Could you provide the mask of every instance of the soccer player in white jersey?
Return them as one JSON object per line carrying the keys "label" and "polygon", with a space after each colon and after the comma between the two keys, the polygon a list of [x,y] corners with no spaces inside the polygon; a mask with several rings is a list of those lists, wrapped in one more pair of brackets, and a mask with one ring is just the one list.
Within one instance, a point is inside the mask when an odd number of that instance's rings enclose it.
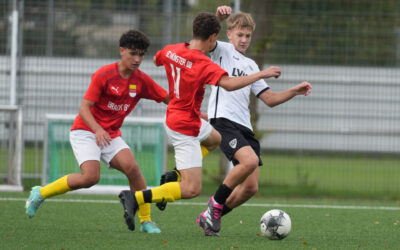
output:
{"label": "soccer player in white jersey", "polygon": [[[243,88],[229,92],[218,86],[213,86],[208,107],[208,119],[213,126],[222,136],[220,147],[229,160],[235,165],[230,171],[209,202],[208,207],[213,204],[212,209],[207,209],[202,212],[196,222],[207,232],[214,230],[210,235],[216,235],[220,228],[221,217],[250,199],[258,191],[259,166],[263,165],[260,156],[260,145],[254,135],[250,121],[250,113],[249,108],[250,96],[251,92],[264,102],[268,107],[273,107],[289,100],[297,95],[308,95],[311,90],[311,83],[303,82],[291,88],[281,92],[273,92],[265,81],[261,79]],[[210,52],[211,60],[218,64],[228,72],[229,76],[240,76],[253,74],[259,71],[257,64],[251,59],[246,57],[245,54],[250,44],[252,34],[255,28],[255,24],[250,14],[244,13],[231,14],[232,9],[228,6],[219,6],[216,12],[217,17],[221,21],[227,18],[227,36],[230,43],[217,41],[214,49]],[[280,71],[279,67],[271,66],[270,70]]]}

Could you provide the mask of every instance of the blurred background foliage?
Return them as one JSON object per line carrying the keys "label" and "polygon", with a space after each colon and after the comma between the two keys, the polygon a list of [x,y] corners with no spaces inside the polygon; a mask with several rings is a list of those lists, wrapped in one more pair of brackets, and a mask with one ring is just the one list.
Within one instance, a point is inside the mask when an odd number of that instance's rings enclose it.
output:
{"label": "blurred background foliage", "polygon": [[[81,57],[118,57],[115,41],[122,31],[132,28],[137,28],[149,35],[153,44],[150,51],[154,52],[166,44],[190,40],[192,17],[200,11],[215,12],[217,5],[234,5],[234,2],[240,2],[241,11],[252,13],[257,24],[256,37],[253,42],[252,50],[253,56],[260,56],[270,63],[342,65],[394,66],[400,63],[400,0],[328,0],[267,0],[218,1],[204,0],[200,1],[192,0],[148,0],[75,0],[71,1],[53,0],[29,0],[19,4],[24,11],[21,17],[23,33],[22,55],[41,55]],[[4,1],[0,6],[0,13],[3,13],[0,28],[0,54],[7,54],[9,49],[7,42],[9,30],[7,11],[11,6]],[[224,29],[219,38],[225,40]]]}

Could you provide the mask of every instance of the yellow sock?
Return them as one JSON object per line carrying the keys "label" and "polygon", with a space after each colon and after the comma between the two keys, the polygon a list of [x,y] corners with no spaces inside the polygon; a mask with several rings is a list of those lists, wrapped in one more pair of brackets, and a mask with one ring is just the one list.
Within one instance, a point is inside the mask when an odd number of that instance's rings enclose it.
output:
{"label": "yellow sock", "polygon": [[[155,203],[164,201],[169,202],[174,202],[175,200],[179,200],[181,199],[181,195],[180,184],[177,182],[170,182],[162,185],[158,187],[151,189],[152,197],[151,203]],[[143,191],[138,191],[140,192],[135,192],[135,196],[139,206],[145,203],[143,193]]]}
{"label": "yellow sock", "polygon": [[203,158],[209,154],[209,150],[205,147],[202,145],[201,146],[202,156]]}
{"label": "yellow sock", "polygon": [[40,192],[44,199],[49,198],[53,196],[65,193],[71,190],[71,189],[68,185],[67,181],[68,175],[62,177],[47,185],[41,188],[40,187]]}
{"label": "yellow sock", "polygon": [[145,221],[151,221],[150,213],[151,209],[150,203],[145,203],[141,205],[139,205],[138,215],[140,220],[140,223],[143,223]]}
{"label": "yellow sock", "polygon": [[173,171],[177,174],[177,182],[180,182],[181,180],[181,175],[179,171],[174,169]]}

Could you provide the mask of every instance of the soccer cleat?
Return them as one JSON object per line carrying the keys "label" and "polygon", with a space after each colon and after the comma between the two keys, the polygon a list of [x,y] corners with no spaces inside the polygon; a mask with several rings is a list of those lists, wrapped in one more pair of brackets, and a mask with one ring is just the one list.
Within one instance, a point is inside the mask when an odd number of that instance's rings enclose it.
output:
{"label": "soccer cleat", "polygon": [[34,186],[31,191],[30,195],[26,202],[25,209],[26,207],[26,214],[31,218],[35,215],[37,210],[41,205],[44,201],[44,199],[40,192],[40,186]]}
{"label": "soccer cleat", "polygon": [[197,219],[197,224],[204,229],[205,236],[219,236],[219,234],[218,232],[214,232],[210,227],[206,220],[206,218],[204,214],[206,211],[206,210],[202,212]]}
{"label": "soccer cleat", "polygon": [[219,204],[214,201],[214,196],[212,196],[209,200],[208,202],[207,209],[200,214],[197,220],[197,224],[204,229],[206,235],[215,235],[220,231],[221,221],[223,207],[224,206]]}
{"label": "soccer cleat", "polygon": [[[169,182],[173,182],[180,181],[181,179],[180,172],[175,167],[174,170],[165,172],[161,177],[160,182],[160,186],[165,183]],[[165,210],[167,204],[168,203],[163,201],[161,202],[156,203],[156,205],[161,211]]]}
{"label": "soccer cleat", "polygon": [[138,205],[135,196],[135,192],[130,190],[123,190],[125,191],[121,191],[119,195],[120,201],[122,204],[124,208],[124,218],[129,230],[134,231],[135,227],[134,217],[138,209]]}
{"label": "soccer cleat", "polygon": [[141,228],[140,231],[143,232],[151,234],[160,234],[161,232],[161,231],[153,221],[145,221],[141,224]]}

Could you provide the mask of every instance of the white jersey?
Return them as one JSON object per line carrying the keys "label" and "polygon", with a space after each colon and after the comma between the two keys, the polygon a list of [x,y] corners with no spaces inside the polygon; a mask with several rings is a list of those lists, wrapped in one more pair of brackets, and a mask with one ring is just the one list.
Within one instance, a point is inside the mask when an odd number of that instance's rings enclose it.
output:
{"label": "white jersey", "polygon": [[[219,86],[211,86],[212,89],[208,105],[208,118],[225,118],[247,127],[253,131],[250,120],[250,112],[249,108],[250,98],[250,91],[258,97],[263,92],[269,88],[266,82],[262,79],[261,79],[243,88],[233,91],[227,91],[223,88]],[[211,53],[210,51],[211,60],[221,66],[232,77],[250,75],[259,72],[259,66],[251,59],[246,57],[235,49],[232,44],[225,42],[217,41],[217,46]]]}

